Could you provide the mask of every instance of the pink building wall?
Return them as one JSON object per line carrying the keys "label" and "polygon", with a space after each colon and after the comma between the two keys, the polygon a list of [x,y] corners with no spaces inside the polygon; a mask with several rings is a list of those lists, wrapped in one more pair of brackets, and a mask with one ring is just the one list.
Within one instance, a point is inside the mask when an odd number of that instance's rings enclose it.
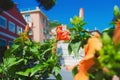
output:
{"label": "pink building wall", "polygon": [[[30,22],[33,23],[32,29],[33,33],[32,32],[33,36],[33,40],[37,42],[40,42],[41,44],[45,41],[43,40],[46,40],[46,34],[44,34],[44,28],[46,30],[47,29],[47,25],[46,24],[48,21],[47,17],[42,13],[38,7],[37,6],[36,10],[30,10],[21,12],[24,17],[25,17],[26,14],[29,14],[30,16]],[[43,17],[44,19],[45,22],[43,22]],[[28,21],[28,23],[29,23],[29,22]]]}

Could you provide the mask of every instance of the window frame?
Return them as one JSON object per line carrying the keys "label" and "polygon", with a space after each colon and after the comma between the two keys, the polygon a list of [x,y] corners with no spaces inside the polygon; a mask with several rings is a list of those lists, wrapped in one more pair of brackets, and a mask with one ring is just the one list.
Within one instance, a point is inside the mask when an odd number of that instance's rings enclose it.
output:
{"label": "window frame", "polygon": [[43,33],[46,34],[47,34],[46,28],[43,28]]}
{"label": "window frame", "polygon": [[7,19],[4,17],[0,15],[0,18],[4,20],[5,20],[5,26],[4,26],[0,24],[0,27],[6,29],[7,27]]}
{"label": "window frame", "polygon": [[[9,21],[8,28],[9,31],[15,33],[15,24],[11,21]],[[11,28],[10,24],[14,25],[14,31],[10,30],[10,26]]]}
{"label": "window frame", "polygon": [[46,19],[43,17],[42,19],[42,23],[46,23]]}
{"label": "window frame", "polygon": [[29,13],[28,14],[24,14],[24,18],[26,22],[31,22],[31,17]]}
{"label": "window frame", "polygon": [[19,34],[18,30],[19,32],[19,28],[20,30],[21,28],[20,33],[24,32],[23,31],[23,29],[19,26],[17,24],[17,34]]}

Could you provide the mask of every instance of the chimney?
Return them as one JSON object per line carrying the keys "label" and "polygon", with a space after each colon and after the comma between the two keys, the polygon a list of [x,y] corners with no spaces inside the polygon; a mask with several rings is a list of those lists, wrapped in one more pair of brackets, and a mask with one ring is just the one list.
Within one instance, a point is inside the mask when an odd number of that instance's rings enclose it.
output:
{"label": "chimney", "polygon": [[95,27],[94,30],[97,30],[97,27]]}
{"label": "chimney", "polygon": [[40,9],[37,5],[36,10],[40,10]]}
{"label": "chimney", "polygon": [[80,8],[79,13],[79,17],[84,19],[84,9],[82,8]]}

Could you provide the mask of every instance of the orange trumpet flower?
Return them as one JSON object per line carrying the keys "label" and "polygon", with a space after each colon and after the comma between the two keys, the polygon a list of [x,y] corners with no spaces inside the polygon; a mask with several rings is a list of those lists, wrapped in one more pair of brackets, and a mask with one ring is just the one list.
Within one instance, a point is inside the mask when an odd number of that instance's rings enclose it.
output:
{"label": "orange trumpet flower", "polygon": [[100,38],[100,36],[97,32],[93,32],[92,34],[93,36],[92,37],[88,39],[87,45],[85,47],[85,56],[82,61],[81,60],[78,66],[79,68],[78,69],[78,73],[75,75],[74,80],[89,80],[88,72],[87,72],[91,67],[92,66],[93,66],[95,62],[94,61],[95,56],[94,58],[94,56],[95,52],[101,49],[102,48],[102,44],[99,38]]}
{"label": "orange trumpet flower", "polygon": [[57,40],[70,40],[70,38],[69,33],[70,35],[69,31],[65,30],[67,31],[63,31],[62,28],[62,26],[60,26],[56,27],[57,38],[56,36]]}
{"label": "orange trumpet flower", "polygon": [[24,32],[28,32],[29,30],[29,24],[27,24],[25,28]]}
{"label": "orange trumpet flower", "polygon": [[25,40],[29,38],[29,37],[27,33],[28,33],[29,29],[29,24],[27,24],[24,31],[21,35],[23,37],[23,41],[27,41]]}
{"label": "orange trumpet flower", "polygon": [[115,28],[113,38],[114,43],[117,44],[119,41],[120,43],[120,21],[118,21]]}
{"label": "orange trumpet flower", "polygon": [[57,26],[59,27],[56,27],[57,39],[57,40],[61,40],[62,32],[63,34],[62,30],[62,26]]}

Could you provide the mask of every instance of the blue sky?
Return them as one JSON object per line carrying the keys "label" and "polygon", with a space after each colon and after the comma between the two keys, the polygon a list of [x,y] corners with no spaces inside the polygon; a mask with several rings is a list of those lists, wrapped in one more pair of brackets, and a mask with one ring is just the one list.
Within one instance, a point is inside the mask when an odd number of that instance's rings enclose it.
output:
{"label": "blue sky", "polygon": [[[85,22],[87,22],[87,24],[85,26],[85,28],[90,30],[94,30],[95,27],[101,31],[106,28],[108,27],[112,27],[109,24],[111,21],[113,17],[113,11],[114,5],[117,5],[120,9],[120,0],[57,0],[57,2],[55,6],[50,10],[48,11],[46,11],[42,9],[41,8],[42,12],[44,12],[47,17],[48,15],[49,20],[56,20],[62,23],[70,25],[70,18],[72,18],[76,15],[77,17],[79,13],[79,10],[80,8],[84,8],[84,18]],[[37,4],[36,0],[12,0],[18,4],[18,8],[21,10],[22,9],[26,9],[30,8],[31,9],[35,8],[38,4]]]}

